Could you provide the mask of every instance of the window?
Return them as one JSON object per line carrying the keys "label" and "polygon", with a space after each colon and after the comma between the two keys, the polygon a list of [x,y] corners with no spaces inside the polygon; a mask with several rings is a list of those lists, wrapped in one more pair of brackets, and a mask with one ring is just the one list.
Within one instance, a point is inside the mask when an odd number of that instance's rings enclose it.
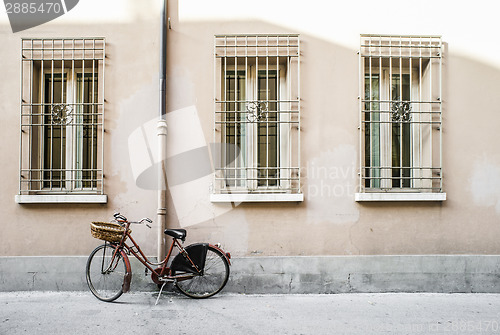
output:
{"label": "window", "polygon": [[[357,200],[444,200],[442,173],[441,142],[442,138],[442,45],[441,38],[437,36],[395,36],[361,35],[360,62],[360,129],[361,133],[360,182]],[[421,196],[410,195],[418,192]]]}
{"label": "window", "polygon": [[[102,160],[104,93],[104,77],[105,41],[101,38],[93,39],[22,39],[21,136],[20,194],[17,198],[18,202],[48,202],[52,199],[58,202],[104,202]],[[62,195],[79,195],[79,197],[62,197]],[[97,195],[97,197],[86,197],[86,195]],[[57,194],[57,198],[49,197]]]}
{"label": "window", "polygon": [[[215,124],[214,131],[216,143],[221,143],[221,153],[215,161],[216,171],[214,193],[219,195],[236,194],[253,194],[239,199],[295,201],[302,200],[300,189],[299,131],[300,123],[299,66],[299,39],[297,35],[226,35],[215,37]],[[235,197],[213,196],[212,199],[235,199]],[[266,194],[282,194],[282,197],[265,197]],[[286,196],[291,194],[300,196]]]}

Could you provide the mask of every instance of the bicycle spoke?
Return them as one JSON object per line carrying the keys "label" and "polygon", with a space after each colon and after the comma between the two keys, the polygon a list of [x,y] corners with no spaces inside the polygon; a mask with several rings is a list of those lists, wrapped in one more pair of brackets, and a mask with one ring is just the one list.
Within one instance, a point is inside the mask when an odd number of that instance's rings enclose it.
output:
{"label": "bicycle spoke", "polygon": [[105,301],[112,301],[119,297],[122,293],[122,287],[127,270],[122,256],[118,253],[114,254],[115,246],[107,245],[102,245],[95,249],[89,257],[87,264],[87,282],[92,293],[99,299]]}
{"label": "bicycle spoke", "polygon": [[229,274],[229,266],[227,261],[220,251],[210,246],[207,251],[207,256],[205,262],[205,267],[202,275],[196,276],[189,280],[185,280],[176,282],[176,285],[182,293],[193,298],[206,298],[212,296],[220,291],[224,287],[227,282]]}

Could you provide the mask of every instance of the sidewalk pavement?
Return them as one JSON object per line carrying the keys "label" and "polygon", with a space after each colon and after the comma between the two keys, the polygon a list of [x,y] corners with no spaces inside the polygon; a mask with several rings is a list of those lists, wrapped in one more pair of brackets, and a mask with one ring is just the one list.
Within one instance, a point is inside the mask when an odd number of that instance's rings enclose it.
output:
{"label": "sidewalk pavement", "polygon": [[195,300],[173,293],[163,293],[157,306],[155,292],[126,293],[114,303],[106,303],[99,301],[88,292],[9,292],[0,294],[0,334],[191,334],[364,334],[500,334],[500,294],[401,294],[397,293],[379,294],[290,295],[249,295],[223,294],[204,300]]}

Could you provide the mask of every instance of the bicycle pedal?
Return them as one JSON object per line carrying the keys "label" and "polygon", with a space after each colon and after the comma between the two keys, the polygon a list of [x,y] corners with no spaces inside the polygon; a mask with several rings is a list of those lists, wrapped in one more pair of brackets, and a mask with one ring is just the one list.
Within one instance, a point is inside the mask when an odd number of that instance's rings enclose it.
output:
{"label": "bicycle pedal", "polygon": [[168,278],[161,277],[157,279],[159,280],[159,281],[164,283],[173,282],[176,280]]}

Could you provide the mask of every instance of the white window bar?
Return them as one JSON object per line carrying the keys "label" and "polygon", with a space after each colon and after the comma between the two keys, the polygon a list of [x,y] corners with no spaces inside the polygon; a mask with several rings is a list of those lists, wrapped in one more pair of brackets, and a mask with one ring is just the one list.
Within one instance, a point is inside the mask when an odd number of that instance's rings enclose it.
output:
{"label": "white window bar", "polygon": [[272,35],[216,35],[214,41],[214,110],[214,142],[222,144],[220,157],[214,158],[215,171],[214,193],[300,193],[300,93],[299,88],[300,58],[299,35],[270,34]]}
{"label": "white window bar", "polygon": [[360,192],[443,192],[442,165],[442,44],[441,36],[419,36],[361,35],[360,44],[360,82],[359,86],[360,138]]}
{"label": "white window bar", "polygon": [[62,38],[60,39],[22,39],[21,84],[20,182],[19,187],[21,195],[51,194],[103,194],[103,135],[105,44],[104,38]]}

